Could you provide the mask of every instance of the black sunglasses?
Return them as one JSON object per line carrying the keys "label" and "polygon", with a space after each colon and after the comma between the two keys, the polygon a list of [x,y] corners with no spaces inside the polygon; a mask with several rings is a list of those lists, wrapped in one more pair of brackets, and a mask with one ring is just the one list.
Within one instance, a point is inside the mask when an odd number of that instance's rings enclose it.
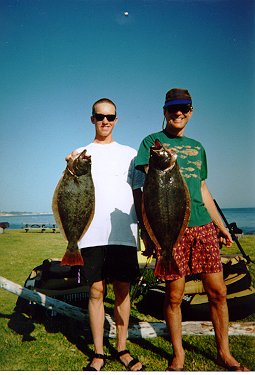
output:
{"label": "black sunglasses", "polygon": [[180,111],[181,112],[185,114],[192,110],[192,106],[190,105],[182,105],[178,104],[180,105],[173,105],[166,107],[166,108],[169,114],[170,113],[175,113]]}
{"label": "black sunglasses", "polygon": [[95,117],[97,121],[104,121],[102,120],[106,117],[109,122],[114,121],[116,118],[116,114],[108,114],[108,115],[96,113],[93,116]]}

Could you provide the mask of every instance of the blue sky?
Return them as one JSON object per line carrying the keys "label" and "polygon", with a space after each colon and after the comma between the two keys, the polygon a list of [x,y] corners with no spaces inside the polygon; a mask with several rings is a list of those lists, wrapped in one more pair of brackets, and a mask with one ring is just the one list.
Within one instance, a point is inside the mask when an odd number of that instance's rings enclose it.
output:
{"label": "blue sky", "polygon": [[[90,142],[94,135],[94,128],[90,122],[91,104],[101,97],[108,97],[117,103],[119,120],[115,129],[115,140],[137,149],[144,136],[161,128],[163,118],[162,111],[165,94],[172,87],[188,88],[193,98],[194,112],[185,135],[201,141],[207,151],[209,174],[207,183],[211,192],[221,207],[255,207],[255,178],[254,83],[254,36],[255,32],[254,21],[255,2],[251,0],[28,0],[0,0],[0,103],[0,125],[1,129],[0,148],[1,158],[0,211],[21,211],[50,212],[53,191],[65,167],[65,155],[74,149]],[[125,10],[129,12],[128,18],[124,14]]]}

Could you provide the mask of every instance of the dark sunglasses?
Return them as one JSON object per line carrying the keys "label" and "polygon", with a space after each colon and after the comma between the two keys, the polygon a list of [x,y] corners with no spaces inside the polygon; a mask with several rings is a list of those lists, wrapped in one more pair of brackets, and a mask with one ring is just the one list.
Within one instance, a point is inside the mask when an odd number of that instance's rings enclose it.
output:
{"label": "dark sunglasses", "polygon": [[192,110],[192,106],[190,105],[171,105],[166,108],[169,114],[170,113],[175,113],[180,111],[181,112],[184,114],[185,114]]}
{"label": "dark sunglasses", "polygon": [[96,113],[93,116],[95,117],[97,121],[104,121],[102,120],[106,117],[109,122],[114,121],[116,118],[116,114],[108,114],[108,115]]}

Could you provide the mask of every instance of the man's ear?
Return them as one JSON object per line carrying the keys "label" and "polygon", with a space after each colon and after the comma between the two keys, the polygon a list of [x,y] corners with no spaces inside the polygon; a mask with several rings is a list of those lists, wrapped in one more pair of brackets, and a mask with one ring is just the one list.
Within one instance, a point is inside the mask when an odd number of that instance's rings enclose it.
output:
{"label": "man's ear", "polygon": [[193,113],[193,108],[189,113],[189,119],[192,117]]}
{"label": "man's ear", "polygon": [[94,124],[95,124],[95,117],[92,115],[90,119],[91,119],[91,123]]}

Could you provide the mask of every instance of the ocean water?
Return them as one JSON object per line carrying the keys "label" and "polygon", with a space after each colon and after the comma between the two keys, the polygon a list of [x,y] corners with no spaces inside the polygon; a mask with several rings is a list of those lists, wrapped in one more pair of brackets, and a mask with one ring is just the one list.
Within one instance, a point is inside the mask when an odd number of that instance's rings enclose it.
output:
{"label": "ocean water", "polygon": [[[244,234],[255,234],[255,208],[229,208],[227,209],[222,209],[223,214],[228,222],[229,224],[235,222],[238,228],[242,230]],[[51,214],[41,214],[37,215],[28,215],[6,216],[0,216],[0,222],[8,222],[10,225],[9,229],[18,229],[22,228],[26,224],[36,223],[51,224],[55,224],[54,216]]]}
{"label": "ocean water", "polygon": [[243,230],[244,234],[255,234],[255,208],[231,208],[227,209],[222,209],[223,213],[227,220],[229,224],[233,222],[237,223],[237,227]]}
{"label": "ocean water", "polygon": [[10,226],[8,229],[19,229],[23,228],[26,224],[51,224],[49,225],[55,224],[55,220],[53,214],[30,214],[25,214],[27,215],[4,216],[0,216],[0,222],[8,222]]}

